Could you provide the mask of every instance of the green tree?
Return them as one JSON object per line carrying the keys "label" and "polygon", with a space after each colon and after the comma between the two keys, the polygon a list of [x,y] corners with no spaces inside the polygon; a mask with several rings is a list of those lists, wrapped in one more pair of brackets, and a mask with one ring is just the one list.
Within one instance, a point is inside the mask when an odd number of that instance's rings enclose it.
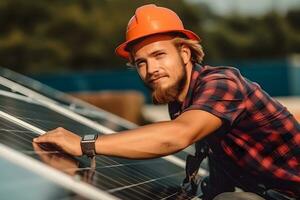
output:
{"label": "green tree", "polygon": [[245,17],[234,14],[226,17],[215,16],[204,4],[191,4],[181,0],[133,0],[129,1],[119,0],[29,0],[0,0],[0,65],[21,72],[42,72],[78,70],[110,69],[124,66],[126,61],[114,55],[114,50],[117,45],[124,41],[127,22],[137,7],[148,3],[152,3],[173,9],[183,20],[186,28],[192,30],[200,35],[206,55],[205,61],[231,59],[274,58],[283,57],[290,53],[300,52],[299,8],[291,11],[284,17],[273,12],[261,17]]}

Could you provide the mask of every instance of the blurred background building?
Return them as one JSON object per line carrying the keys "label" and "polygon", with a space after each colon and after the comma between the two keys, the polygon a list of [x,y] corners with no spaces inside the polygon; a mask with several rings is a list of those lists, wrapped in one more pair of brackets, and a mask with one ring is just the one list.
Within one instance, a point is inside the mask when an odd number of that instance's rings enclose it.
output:
{"label": "blurred background building", "polygon": [[134,69],[129,69],[126,65],[126,61],[114,55],[114,50],[117,45],[124,40],[126,26],[128,21],[138,6],[148,3],[153,3],[171,8],[178,13],[187,28],[199,34],[206,54],[203,64],[218,65],[228,65],[236,67],[248,78],[260,84],[270,95],[278,97],[300,118],[300,99],[300,91],[300,0],[225,0],[164,0],[158,1],[134,0],[128,1],[116,0],[0,0],[0,65],[18,72],[32,77],[48,85],[63,91],[71,93],[137,123],[143,123],[141,116],[142,110],[149,121],[167,118],[165,108],[155,111],[153,107],[143,107],[144,103],[151,104],[149,94]]}

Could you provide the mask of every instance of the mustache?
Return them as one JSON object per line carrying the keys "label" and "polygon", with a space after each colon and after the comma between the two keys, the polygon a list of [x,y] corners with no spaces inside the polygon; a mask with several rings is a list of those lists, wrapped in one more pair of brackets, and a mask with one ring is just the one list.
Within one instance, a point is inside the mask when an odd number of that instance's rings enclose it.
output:
{"label": "mustache", "polygon": [[149,84],[150,84],[154,81],[160,78],[168,76],[166,73],[160,73],[162,74],[156,73],[146,78],[146,82]]}

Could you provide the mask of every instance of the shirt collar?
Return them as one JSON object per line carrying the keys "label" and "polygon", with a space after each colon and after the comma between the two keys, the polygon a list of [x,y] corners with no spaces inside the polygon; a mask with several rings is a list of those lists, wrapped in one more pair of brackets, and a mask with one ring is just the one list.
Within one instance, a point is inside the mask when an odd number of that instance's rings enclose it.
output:
{"label": "shirt collar", "polygon": [[187,95],[185,98],[185,99],[182,104],[182,109],[185,109],[191,102],[193,94],[194,89],[198,78],[200,74],[200,72],[202,68],[203,67],[199,64],[195,64],[192,69],[192,73],[191,74],[189,87]]}

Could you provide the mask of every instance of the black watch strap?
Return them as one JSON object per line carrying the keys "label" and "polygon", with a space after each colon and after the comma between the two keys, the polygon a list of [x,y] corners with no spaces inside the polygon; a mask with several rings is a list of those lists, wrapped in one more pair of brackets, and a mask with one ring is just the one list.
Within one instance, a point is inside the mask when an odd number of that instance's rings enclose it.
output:
{"label": "black watch strap", "polygon": [[83,155],[87,155],[88,157],[92,157],[96,155],[95,144],[96,140],[98,137],[98,135],[96,134],[91,134],[87,135],[84,135],[81,140],[81,147]]}

